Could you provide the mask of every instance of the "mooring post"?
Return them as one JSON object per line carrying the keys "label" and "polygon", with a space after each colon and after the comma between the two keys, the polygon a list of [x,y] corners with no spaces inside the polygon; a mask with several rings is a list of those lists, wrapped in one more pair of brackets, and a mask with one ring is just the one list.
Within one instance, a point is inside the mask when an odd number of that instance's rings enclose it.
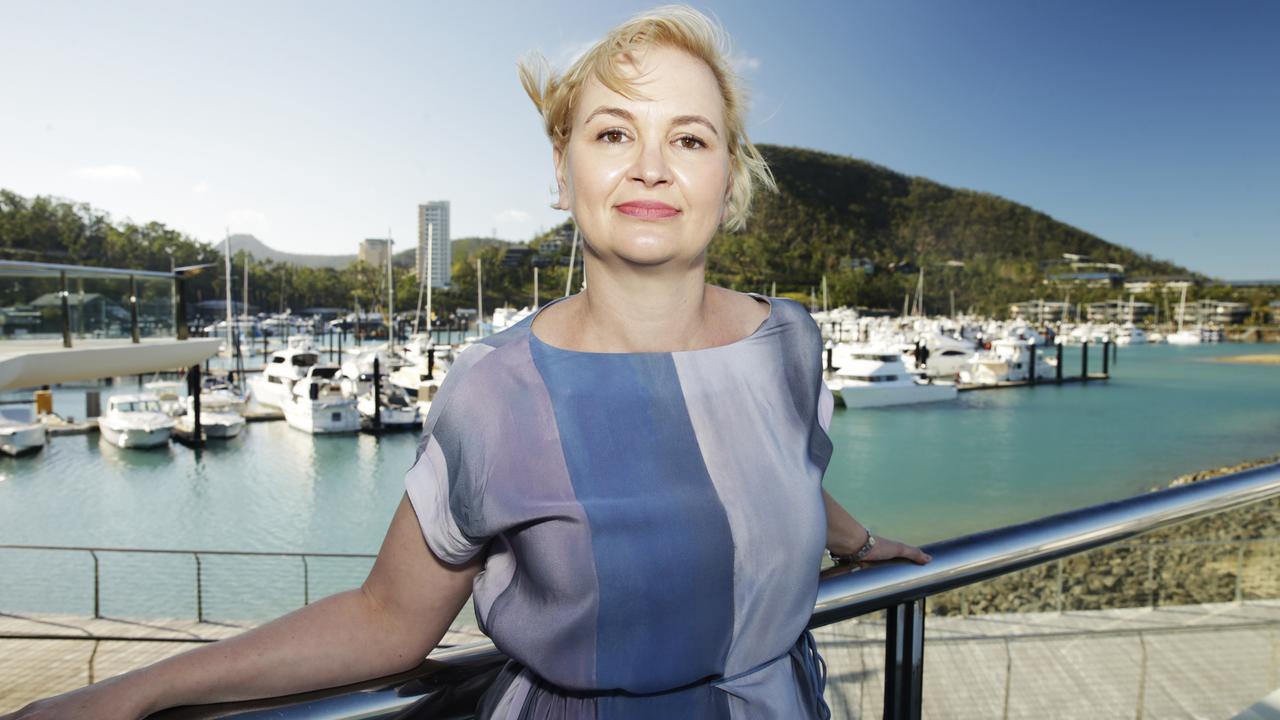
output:
{"label": "mooring post", "polygon": [[1060,342],[1056,344],[1056,368],[1055,372],[1057,384],[1061,384],[1063,380],[1063,361],[1064,359],[1063,346]]}
{"label": "mooring post", "polygon": [[1037,371],[1037,356],[1038,354],[1037,347],[1034,342],[1029,342],[1028,346],[1030,354],[1029,365],[1030,379],[1030,383],[1033,387],[1038,384]]}
{"label": "mooring post", "polygon": [[1103,344],[1102,365],[1102,372],[1103,376],[1109,376],[1109,361],[1112,342],[1109,340],[1105,340]]}
{"label": "mooring post", "polygon": [[374,417],[373,426],[376,431],[380,431],[382,427],[381,418],[381,393],[380,370],[380,361],[376,354],[373,360],[373,383],[374,405]]}
{"label": "mooring post", "polygon": [[834,370],[833,360],[833,356],[834,348],[829,346],[826,350],[826,370],[829,372]]}
{"label": "mooring post", "polygon": [[1089,378],[1088,377],[1088,340],[1082,342],[1082,354],[1081,377],[1082,381],[1087,382]]}
{"label": "mooring post", "polygon": [[428,347],[427,353],[428,357],[427,371],[426,380],[434,380],[433,373],[435,357],[434,343]]}
{"label": "mooring post", "polygon": [[201,375],[201,366],[197,364],[190,367],[188,374],[188,387],[193,415],[193,436],[192,441],[195,446],[202,445],[201,398],[202,380]]}

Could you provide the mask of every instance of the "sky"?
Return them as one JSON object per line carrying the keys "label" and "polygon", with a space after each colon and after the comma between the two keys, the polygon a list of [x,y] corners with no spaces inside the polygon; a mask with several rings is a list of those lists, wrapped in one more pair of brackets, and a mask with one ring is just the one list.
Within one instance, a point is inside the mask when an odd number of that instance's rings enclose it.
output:
{"label": "sky", "polygon": [[[539,118],[517,81],[516,60],[538,51],[560,68],[611,27],[652,4],[628,2],[182,2],[84,3],[0,0],[0,186],[26,196],[53,195],[91,204],[116,219],[159,221],[206,242],[247,231],[280,251],[353,254],[362,238],[391,236],[404,248],[415,241],[418,202],[450,199],[452,237],[483,235],[523,241],[567,217],[550,207],[554,187],[550,149]],[[1113,242],[1225,279],[1280,279],[1280,3],[1266,1],[898,0],[782,3],[731,1],[692,4],[720,19],[734,41],[733,62],[752,90],[747,130],[753,141],[803,147],[865,159],[903,173],[1009,198]]]}

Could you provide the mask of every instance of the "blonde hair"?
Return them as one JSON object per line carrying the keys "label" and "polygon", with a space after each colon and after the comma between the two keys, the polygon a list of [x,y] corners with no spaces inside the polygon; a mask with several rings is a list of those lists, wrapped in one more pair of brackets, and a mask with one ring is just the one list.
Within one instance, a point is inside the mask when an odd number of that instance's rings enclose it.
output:
{"label": "blonde hair", "polygon": [[543,118],[547,134],[554,148],[563,152],[570,138],[578,100],[587,81],[593,76],[611,90],[634,100],[638,95],[623,75],[621,67],[632,52],[650,47],[666,47],[681,50],[706,63],[714,75],[724,103],[725,131],[730,160],[730,186],[724,223],[725,230],[734,231],[743,228],[748,218],[755,182],[772,191],[778,190],[767,163],[747,137],[744,125],[746,92],[729,62],[730,48],[729,38],[720,25],[691,7],[680,5],[667,5],[639,14],[613,29],[578,58],[561,74],[554,73],[543,56],[533,55],[517,64],[521,83]]}

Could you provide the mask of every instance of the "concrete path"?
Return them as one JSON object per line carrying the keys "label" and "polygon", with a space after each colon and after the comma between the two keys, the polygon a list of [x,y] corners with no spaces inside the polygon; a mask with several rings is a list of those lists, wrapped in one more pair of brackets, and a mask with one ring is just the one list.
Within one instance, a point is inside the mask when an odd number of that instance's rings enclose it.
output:
{"label": "concrete path", "polygon": [[[929,617],[926,622],[925,718],[1064,718],[1099,719],[1232,718],[1280,686],[1280,600],[1237,603],[1060,613],[997,614],[965,617]],[[172,642],[175,638],[214,639],[232,636],[252,626],[181,621],[97,620],[73,617],[0,615],[0,635],[55,636],[65,639],[0,639],[0,713],[15,709],[35,698],[63,692],[91,681],[122,673],[194,647],[190,642]],[[884,622],[873,616],[814,631],[828,665],[827,697],[835,718],[877,718],[882,715]],[[444,642],[461,645],[480,638],[474,628],[455,628]]]}

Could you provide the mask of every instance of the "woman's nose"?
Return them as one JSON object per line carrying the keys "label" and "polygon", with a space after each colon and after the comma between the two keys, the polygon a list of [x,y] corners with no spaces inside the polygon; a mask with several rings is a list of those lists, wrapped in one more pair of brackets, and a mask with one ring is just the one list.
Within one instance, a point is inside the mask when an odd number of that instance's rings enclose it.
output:
{"label": "woman's nose", "polygon": [[637,154],[631,175],[633,179],[643,182],[648,187],[652,187],[670,182],[669,169],[662,144],[657,142],[639,141],[637,145]]}

